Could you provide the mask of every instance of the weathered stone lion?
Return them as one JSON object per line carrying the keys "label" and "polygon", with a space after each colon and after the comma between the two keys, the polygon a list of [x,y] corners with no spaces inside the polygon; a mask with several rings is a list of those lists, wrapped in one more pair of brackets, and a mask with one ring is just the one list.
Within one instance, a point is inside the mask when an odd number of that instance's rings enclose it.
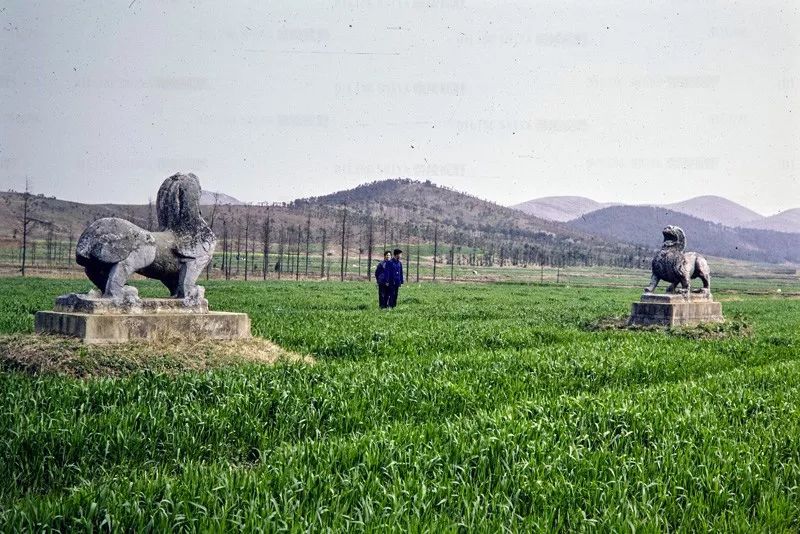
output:
{"label": "weathered stone lion", "polygon": [[76,262],[85,268],[86,275],[103,293],[103,297],[121,299],[137,297],[136,289],[125,285],[130,276],[135,272],[160,281],[169,289],[172,297],[179,298],[199,299],[203,297],[204,289],[196,284],[197,279],[212,256],[216,240],[213,232],[201,216],[199,203],[201,190],[198,178],[193,174],[176,174],[164,180],[158,192],[156,205],[159,227],[158,232],[149,232],[124,219],[116,218],[101,218],[90,224],[79,238],[76,249]]}
{"label": "weathered stone lion", "polygon": [[700,254],[693,252],[684,252],[686,243],[685,234],[681,228],[671,225],[664,228],[662,232],[664,239],[662,248],[652,260],[652,274],[650,285],[643,290],[648,293],[654,291],[660,280],[664,280],[670,283],[667,289],[668,293],[676,292],[676,288],[680,283],[681,288],[677,292],[683,293],[690,292],[690,279],[699,278],[703,281],[703,288],[696,291],[708,293],[710,289],[710,271],[707,261]]}

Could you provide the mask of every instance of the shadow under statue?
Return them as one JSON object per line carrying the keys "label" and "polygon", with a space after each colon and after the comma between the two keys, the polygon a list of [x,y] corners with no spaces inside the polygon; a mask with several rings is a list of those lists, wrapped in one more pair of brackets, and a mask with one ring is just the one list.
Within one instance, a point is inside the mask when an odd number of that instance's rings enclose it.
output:
{"label": "shadow under statue", "polygon": [[[36,333],[57,333],[81,337],[86,343],[121,342],[132,340],[151,340],[187,336],[210,339],[236,339],[250,336],[250,320],[244,313],[209,312],[203,286],[197,285],[197,279],[212,258],[216,239],[200,212],[200,182],[194,174],[176,174],[164,180],[158,192],[156,206],[159,225],[159,231],[150,232],[122,218],[101,218],[90,224],[81,235],[76,245],[76,262],[84,268],[87,276],[98,289],[85,294],[70,294],[57,297],[54,312],[36,312]],[[160,281],[170,290],[170,298],[140,299],[136,288],[126,284],[134,272]]]}

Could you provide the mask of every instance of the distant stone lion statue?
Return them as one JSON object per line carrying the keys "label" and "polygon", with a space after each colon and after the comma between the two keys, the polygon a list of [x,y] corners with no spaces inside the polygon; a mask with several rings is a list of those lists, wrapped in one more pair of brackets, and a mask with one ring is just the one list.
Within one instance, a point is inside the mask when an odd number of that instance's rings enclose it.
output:
{"label": "distant stone lion statue", "polygon": [[201,216],[199,203],[201,191],[199,180],[194,174],[175,174],[164,181],[158,191],[156,205],[159,228],[158,232],[150,232],[126,220],[119,218],[102,218],[95,221],[86,228],[78,240],[76,250],[76,262],[85,268],[86,275],[102,292],[104,298],[136,298],[136,289],[124,284],[135,273],[159,280],[168,288],[172,297],[179,298],[199,299],[203,297],[203,288],[196,285],[197,279],[212,257],[216,239],[211,229]]}
{"label": "distant stone lion statue", "polygon": [[690,279],[700,278],[703,283],[703,288],[696,291],[706,293],[710,292],[710,271],[707,261],[700,254],[693,252],[685,252],[686,240],[684,232],[680,227],[670,225],[664,228],[662,232],[664,239],[662,248],[655,256],[652,261],[652,273],[650,285],[643,290],[648,293],[654,291],[660,280],[664,280],[670,283],[667,289],[668,294],[676,292],[676,287],[680,285],[679,293],[686,293],[690,291]]}

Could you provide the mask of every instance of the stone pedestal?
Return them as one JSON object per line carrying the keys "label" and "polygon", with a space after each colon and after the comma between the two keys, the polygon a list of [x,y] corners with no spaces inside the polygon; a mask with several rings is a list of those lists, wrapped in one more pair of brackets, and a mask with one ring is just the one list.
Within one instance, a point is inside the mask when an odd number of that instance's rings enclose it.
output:
{"label": "stone pedestal", "polygon": [[159,314],[184,313],[200,314],[209,313],[208,301],[204,298],[185,299],[171,298],[152,298],[142,299],[138,298],[138,293],[120,298],[103,298],[98,290],[85,294],[69,294],[56,297],[54,311],[68,313],[101,314],[105,315],[112,314],[118,315],[123,314]]}
{"label": "stone pedestal", "polygon": [[715,323],[724,321],[721,303],[714,301],[711,293],[683,293],[665,294],[643,293],[639,302],[632,303],[632,310],[628,325],[646,326],[650,325],[669,326],[691,326],[703,323]]}
{"label": "stone pedestal", "polygon": [[57,298],[54,311],[38,311],[35,317],[35,332],[40,333],[52,333],[78,337],[86,343],[119,343],[129,341],[160,341],[179,338],[229,340],[250,337],[250,319],[245,313],[209,312],[206,299],[130,299],[124,300],[103,298],[94,293],[65,295]]}

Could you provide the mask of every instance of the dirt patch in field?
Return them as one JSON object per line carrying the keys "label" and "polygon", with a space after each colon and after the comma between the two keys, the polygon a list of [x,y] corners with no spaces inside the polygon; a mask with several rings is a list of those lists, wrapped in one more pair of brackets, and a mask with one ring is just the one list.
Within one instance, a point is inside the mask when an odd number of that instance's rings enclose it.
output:
{"label": "dirt patch in field", "polygon": [[737,337],[749,337],[753,334],[752,326],[741,317],[732,317],[721,323],[708,323],[695,326],[672,327],[672,328],[654,325],[648,326],[628,325],[628,317],[604,317],[584,325],[585,329],[589,331],[601,331],[618,330],[663,332],[671,336],[693,339],[723,339]]}
{"label": "dirt patch in field", "polygon": [[110,345],[85,345],[77,339],[54,335],[17,334],[0,336],[0,369],[22,371],[33,375],[56,374],[82,378],[123,376],[143,371],[160,372],[174,374],[189,371],[200,371],[246,363],[269,364],[280,362],[300,362],[310,364],[314,362],[313,358],[288,351],[267,340],[256,337],[244,340],[228,341],[174,341],[158,343],[133,342]]}
{"label": "dirt patch in field", "polygon": [[727,319],[722,323],[709,323],[691,327],[682,327],[670,329],[669,332],[673,336],[691,339],[698,339],[719,340],[731,338],[747,338],[751,337],[753,333],[753,329],[750,323],[740,318],[733,318]]}

